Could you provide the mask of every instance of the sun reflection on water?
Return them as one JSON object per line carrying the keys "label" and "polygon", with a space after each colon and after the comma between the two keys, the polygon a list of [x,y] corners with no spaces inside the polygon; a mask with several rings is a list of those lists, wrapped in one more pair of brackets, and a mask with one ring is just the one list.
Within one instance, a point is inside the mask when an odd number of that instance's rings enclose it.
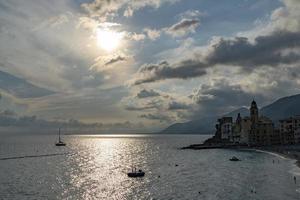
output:
{"label": "sun reflection on water", "polygon": [[[136,144],[142,141],[137,140],[128,139],[123,135],[113,136],[113,139],[111,136],[100,136],[102,137],[89,136],[85,137],[77,144],[76,151],[82,152],[79,154],[70,158],[73,166],[70,170],[70,183],[75,188],[81,191],[81,195],[83,199],[106,198],[113,195],[113,199],[126,199],[127,196],[131,196],[132,191],[130,188],[135,187],[134,182],[126,176],[132,166],[142,167],[146,165],[146,162],[141,159],[146,145],[138,145]],[[142,185],[147,179],[142,179],[137,182]],[[128,188],[121,190],[117,188]]]}

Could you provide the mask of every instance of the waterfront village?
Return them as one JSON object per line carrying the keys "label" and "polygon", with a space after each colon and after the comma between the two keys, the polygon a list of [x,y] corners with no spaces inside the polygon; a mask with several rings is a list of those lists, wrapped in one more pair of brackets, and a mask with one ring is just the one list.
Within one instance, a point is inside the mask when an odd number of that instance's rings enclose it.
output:
{"label": "waterfront village", "polygon": [[[193,144],[180,149],[191,149],[195,150],[223,148],[236,149],[250,149],[267,151],[281,154],[282,155],[296,160],[296,164],[300,167],[300,116],[292,116],[288,118],[279,120],[276,127],[274,123],[271,119],[265,116],[259,115],[259,110],[255,101],[253,100],[250,107],[250,116],[242,117],[239,113],[235,120],[231,117],[226,116],[219,119],[216,125],[216,132],[214,136],[208,139],[201,144]],[[235,160],[239,160],[237,157]]]}
{"label": "waterfront village", "polygon": [[282,145],[299,144],[300,142],[300,116],[292,116],[288,118],[279,120],[279,125],[276,129],[272,120],[265,116],[259,115],[259,110],[255,101],[253,100],[251,104],[250,111],[250,116],[242,117],[239,113],[234,122],[232,117],[223,117],[218,120],[218,124],[216,124],[216,131],[215,135],[211,141],[218,143],[229,143],[252,146]]}
{"label": "waterfront village", "polygon": [[288,146],[296,144],[300,145],[300,116],[292,116],[288,118],[279,120],[279,125],[277,129],[271,119],[265,116],[259,115],[259,110],[255,101],[253,100],[250,107],[250,116],[242,117],[239,113],[234,121],[232,117],[223,117],[219,119],[216,125],[216,131],[215,135],[211,138],[207,139],[203,144],[194,144],[184,148],[196,149],[219,148],[225,148],[244,147],[242,146],[251,147],[259,147],[278,146],[283,145]]}

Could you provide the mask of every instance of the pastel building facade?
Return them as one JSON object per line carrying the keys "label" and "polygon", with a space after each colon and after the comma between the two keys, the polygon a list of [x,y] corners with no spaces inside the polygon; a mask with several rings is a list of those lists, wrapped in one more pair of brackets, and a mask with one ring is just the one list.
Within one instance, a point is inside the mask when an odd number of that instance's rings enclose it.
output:
{"label": "pastel building facade", "polygon": [[224,140],[230,140],[230,139],[232,136],[232,125],[233,125],[232,121],[232,117],[222,117],[224,118],[218,119],[218,120],[220,127],[220,131],[221,139]]}
{"label": "pastel building facade", "polygon": [[250,111],[250,116],[246,116],[243,119],[239,113],[234,123],[231,117],[224,117],[219,119],[217,126],[216,124],[217,130],[216,136],[218,134],[220,139],[224,141],[225,140],[229,141],[229,142],[245,144],[252,145],[268,145],[272,144],[272,136],[274,132],[274,125],[272,121],[268,118],[264,116],[259,116],[259,110],[255,101],[253,100],[251,104]]}
{"label": "pastel building facade", "polygon": [[253,100],[251,104],[250,111],[251,128],[249,136],[249,141],[248,141],[250,145],[271,145],[271,138],[274,131],[274,125],[271,119],[268,118],[264,116],[259,116],[258,109],[256,102]]}
{"label": "pastel building facade", "polygon": [[280,131],[281,139],[283,144],[295,144],[300,143],[300,116],[296,116],[294,117],[287,118],[285,119],[279,120],[280,124]]}

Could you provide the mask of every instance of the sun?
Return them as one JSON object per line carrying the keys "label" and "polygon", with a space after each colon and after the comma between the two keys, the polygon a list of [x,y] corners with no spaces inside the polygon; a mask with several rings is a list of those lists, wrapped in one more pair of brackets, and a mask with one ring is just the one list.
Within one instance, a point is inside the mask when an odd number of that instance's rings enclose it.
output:
{"label": "sun", "polygon": [[123,38],[123,33],[114,31],[107,29],[97,29],[97,42],[99,46],[100,47],[105,50],[108,51],[112,51],[116,49],[120,46],[122,38]]}

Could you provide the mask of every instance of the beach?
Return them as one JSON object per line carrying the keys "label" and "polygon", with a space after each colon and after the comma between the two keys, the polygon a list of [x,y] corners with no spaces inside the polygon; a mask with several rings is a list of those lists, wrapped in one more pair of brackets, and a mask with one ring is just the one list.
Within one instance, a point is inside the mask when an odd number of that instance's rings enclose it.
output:
{"label": "beach", "polygon": [[297,145],[278,145],[274,146],[258,147],[254,148],[256,149],[264,151],[266,151],[274,153],[279,154],[285,157],[296,160],[296,164],[300,169],[300,144],[295,144]]}
{"label": "beach", "polygon": [[284,157],[296,160],[296,164],[300,169],[300,144],[288,145],[281,145],[261,146],[252,146],[252,147],[245,145],[225,144],[207,144],[203,143],[205,144],[194,144],[184,147],[180,148],[183,149],[191,149],[195,150],[212,149],[227,149],[248,150],[252,150],[268,152],[278,154]]}

